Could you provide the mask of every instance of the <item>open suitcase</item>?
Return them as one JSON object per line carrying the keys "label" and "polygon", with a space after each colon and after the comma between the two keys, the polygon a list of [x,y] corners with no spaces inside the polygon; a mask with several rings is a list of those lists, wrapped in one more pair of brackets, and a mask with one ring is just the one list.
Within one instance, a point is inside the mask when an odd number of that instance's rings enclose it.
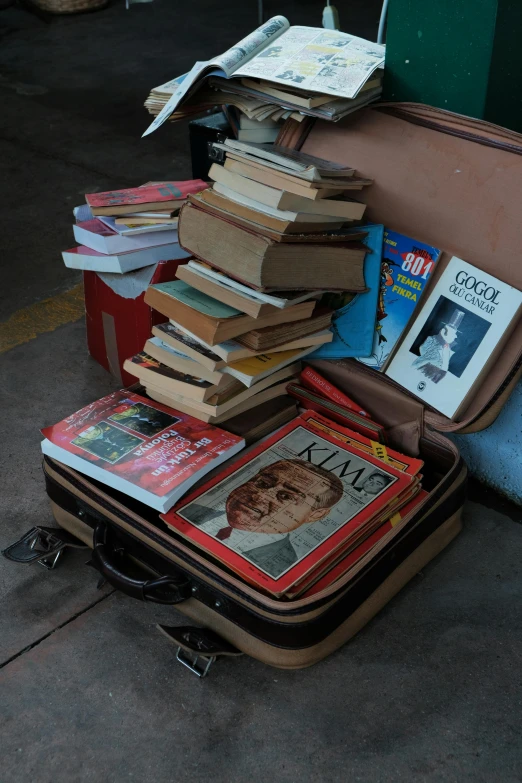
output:
{"label": "open suitcase", "polygon": [[[444,433],[477,431],[492,424],[522,373],[522,326],[521,322],[459,422],[425,409],[421,403],[384,376],[352,360],[311,362],[323,375],[363,404],[373,417],[385,426],[390,445],[411,455],[420,454],[426,465],[423,486],[430,493],[421,506],[397,525],[392,540],[381,542],[359,562],[355,576],[341,579],[317,595],[290,601],[275,600],[256,590],[172,535],[155,511],[46,457],[44,464],[47,489],[59,530],[35,529],[25,538],[34,555],[50,563],[69,544],[93,546],[92,563],[112,585],[141,600],[171,604],[198,625],[162,628],[178,644],[178,658],[201,676],[217,656],[245,653],[272,666],[291,669],[313,665],[348,641],[416,574],[460,532],[467,471],[456,447]],[[415,104],[383,104],[359,112],[338,124],[316,123],[302,147],[303,151],[351,165],[376,181],[364,194],[369,221],[379,222],[458,256],[522,290],[522,266],[518,260],[518,234],[522,213],[515,183],[522,181],[522,136],[484,122]],[[5,553],[15,559],[25,559],[20,541]]]}

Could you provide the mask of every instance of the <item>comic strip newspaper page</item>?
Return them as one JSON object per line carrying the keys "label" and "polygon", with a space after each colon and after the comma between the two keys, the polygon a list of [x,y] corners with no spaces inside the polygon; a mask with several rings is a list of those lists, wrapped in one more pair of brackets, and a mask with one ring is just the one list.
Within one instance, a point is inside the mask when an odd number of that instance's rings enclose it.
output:
{"label": "comic strip newspaper page", "polygon": [[289,21],[284,16],[276,16],[267,21],[246,37],[222,54],[208,61],[197,61],[189,73],[161,86],[167,88],[175,82],[176,86],[168,102],[147,129],[143,135],[148,135],[162,125],[175,110],[182,100],[191,92],[192,88],[196,88],[203,78],[210,73],[230,78],[239,66],[244,64],[268,45],[272,43],[289,28]]}
{"label": "comic strip newspaper page", "polygon": [[384,65],[385,46],[337,31],[298,26],[290,28],[253,57],[246,64],[242,64],[234,70],[234,77],[251,77],[309,91],[350,99],[355,97],[371,75],[376,69]]}
{"label": "comic strip newspaper page", "polygon": [[290,587],[366,525],[371,523],[391,501],[412,484],[413,477],[351,447],[308,425],[306,418],[298,417],[179,504],[162,518],[179,533],[207,551],[253,583],[277,595]]}

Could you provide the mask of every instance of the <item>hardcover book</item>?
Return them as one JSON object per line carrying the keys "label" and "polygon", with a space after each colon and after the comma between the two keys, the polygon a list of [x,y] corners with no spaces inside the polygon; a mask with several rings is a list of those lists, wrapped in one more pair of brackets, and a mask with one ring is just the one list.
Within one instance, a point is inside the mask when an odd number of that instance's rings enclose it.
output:
{"label": "hardcover book", "polygon": [[364,262],[364,277],[367,290],[356,294],[345,292],[324,294],[320,303],[334,310],[331,326],[333,337],[331,342],[318,348],[310,358],[335,359],[353,357],[369,356],[372,351],[375,331],[375,315],[378,302],[384,227],[380,225],[369,225],[362,228],[367,234],[363,241],[368,250]]}
{"label": "hardcover book", "polygon": [[[359,292],[366,290],[363,271],[366,248],[357,241],[327,242],[320,244],[301,242],[284,243],[273,240],[261,233],[245,229],[232,221],[217,216],[190,203],[186,203],[181,211],[178,227],[180,244],[189,252],[213,267],[235,278],[240,282],[263,291],[317,290],[317,258],[321,257],[321,287],[325,290],[333,290]],[[331,199],[324,199],[314,202],[302,199],[316,208]],[[346,211],[356,202],[336,201]]]}
{"label": "hardcover book", "polygon": [[380,267],[380,281],[378,288],[377,318],[372,337],[372,345],[366,353],[347,354],[356,357],[364,364],[378,370],[384,369],[408,324],[431,276],[441,251],[438,249],[401,234],[385,228],[382,249],[382,263]]}
{"label": "hardcover book", "polygon": [[243,448],[243,439],[184,414],[125,390],[121,390],[102,398],[54,425],[41,430],[45,438],[41,445],[43,453],[90,477],[145,503],[158,511],[166,511],[200,478]]}
{"label": "hardcover book", "polygon": [[305,417],[298,417],[223,471],[196,491],[162,518],[178,533],[211,554],[248,581],[273,594],[280,595],[322,562],[349,539],[370,527],[397,496],[409,488],[416,479],[369,454],[365,455],[358,450],[309,425]]}
{"label": "hardcover book", "polygon": [[522,312],[522,292],[454,256],[450,261],[408,332],[386,371],[387,375],[430,406],[451,418],[455,418],[465,409],[481,380],[499,353]]}

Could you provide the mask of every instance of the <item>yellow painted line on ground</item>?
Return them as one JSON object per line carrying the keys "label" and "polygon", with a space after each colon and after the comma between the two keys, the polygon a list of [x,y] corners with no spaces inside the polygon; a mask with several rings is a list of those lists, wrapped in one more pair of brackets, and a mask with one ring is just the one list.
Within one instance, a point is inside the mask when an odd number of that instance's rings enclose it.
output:
{"label": "yellow painted line on ground", "polygon": [[83,286],[81,282],[73,289],[19,310],[12,315],[7,321],[0,323],[0,354],[10,350],[35,338],[40,334],[53,331],[60,326],[79,320],[84,314],[84,299]]}

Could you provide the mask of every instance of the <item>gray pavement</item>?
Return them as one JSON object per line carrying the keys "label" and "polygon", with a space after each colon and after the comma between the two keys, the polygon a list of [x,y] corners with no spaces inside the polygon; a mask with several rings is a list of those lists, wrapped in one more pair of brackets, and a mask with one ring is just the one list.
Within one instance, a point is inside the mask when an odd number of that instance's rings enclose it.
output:
{"label": "gray pavement", "polygon": [[[474,485],[462,535],[402,591],[377,618],[347,646],[314,668],[297,672],[277,671],[245,657],[218,662],[208,679],[200,681],[176,663],[173,646],[154,628],[157,622],[186,623],[170,608],[139,604],[108,588],[96,590],[96,574],[85,566],[85,552],[70,552],[55,573],[0,560],[0,779],[1,783],[119,781],[244,783],[271,780],[276,783],[348,781],[508,782],[522,780],[520,671],[522,652],[521,594],[522,512],[491,493]],[[76,285],[80,275],[63,267],[59,251],[72,245],[71,210],[86,191],[141,183],[149,178],[190,176],[186,126],[167,127],[144,142],[139,137],[148,120],[141,105],[149,89],[237,39],[256,24],[256,4],[200,2],[189,7],[177,0],[160,0],[125,11],[122,0],[101,13],[43,21],[18,7],[0,13],[0,159],[2,228],[0,323],[21,308]],[[40,467],[39,430],[114,388],[116,382],[86,354],[83,320],[56,329],[0,355],[1,520],[0,548],[36,524],[52,524]],[[372,37],[381,3],[359,1],[340,9],[346,29]],[[318,24],[321,4],[295,1],[281,5],[265,2],[266,14],[286,13],[293,23]]]}

